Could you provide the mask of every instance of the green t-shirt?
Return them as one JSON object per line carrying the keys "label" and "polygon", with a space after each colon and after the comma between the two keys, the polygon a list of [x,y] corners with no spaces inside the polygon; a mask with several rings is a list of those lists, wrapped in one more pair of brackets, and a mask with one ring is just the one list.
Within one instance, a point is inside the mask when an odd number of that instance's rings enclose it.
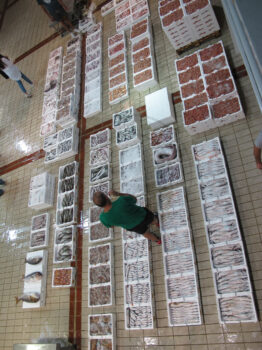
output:
{"label": "green t-shirt", "polygon": [[146,210],[142,207],[136,205],[136,199],[130,196],[121,196],[114,202],[112,202],[112,208],[107,212],[102,212],[100,215],[100,221],[107,227],[115,226],[119,226],[126,229],[131,229],[138,225],[145,219],[146,215]]}

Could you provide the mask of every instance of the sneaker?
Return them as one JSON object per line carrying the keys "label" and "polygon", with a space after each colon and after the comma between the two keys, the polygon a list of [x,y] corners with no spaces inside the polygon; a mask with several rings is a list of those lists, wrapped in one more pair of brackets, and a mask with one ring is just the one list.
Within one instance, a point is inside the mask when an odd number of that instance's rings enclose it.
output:
{"label": "sneaker", "polygon": [[6,183],[4,180],[0,179],[0,185],[5,185]]}
{"label": "sneaker", "polygon": [[160,238],[158,241],[155,242],[159,245],[162,245],[162,242]]}
{"label": "sneaker", "polygon": [[0,189],[0,195],[1,197],[4,193],[4,190]]}

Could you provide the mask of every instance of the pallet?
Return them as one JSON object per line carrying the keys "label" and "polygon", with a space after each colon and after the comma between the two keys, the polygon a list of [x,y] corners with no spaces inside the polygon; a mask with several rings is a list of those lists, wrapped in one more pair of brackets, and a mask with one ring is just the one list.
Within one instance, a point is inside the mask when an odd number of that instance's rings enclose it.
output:
{"label": "pallet", "polygon": [[175,51],[180,55],[187,50],[193,47],[197,47],[201,45],[204,41],[215,38],[219,37],[221,33],[220,34],[220,30],[218,30],[202,38],[188,44],[182,47]]}

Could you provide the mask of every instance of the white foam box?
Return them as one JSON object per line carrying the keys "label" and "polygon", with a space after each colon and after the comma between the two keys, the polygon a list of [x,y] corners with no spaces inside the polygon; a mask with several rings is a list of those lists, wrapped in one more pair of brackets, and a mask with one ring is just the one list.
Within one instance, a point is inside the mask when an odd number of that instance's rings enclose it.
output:
{"label": "white foam box", "polygon": [[179,161],[180,157],[179,156],[179,151],[178,144],[175,142],[171,142],[171,143],[161,146],[152,149],[152,151],[153,163],[154,167],[160,167]]}
{"label": "white foam box", "polygon": [[141,142],[142,137],[141,136],[141,129],[140,124],[137,123],[133,123],[123,129],[117,130],[116,133],[116,145],[120,148],[125,148],[133,145],[139,142]]}
{"label": "white foam box", "polygon": [[118,33],[113,36],[108,38],[108,57],[111,59],[116,56],[120,54],[121,52],[126,51],[126,48],[125,33],[123,32],[119,33]]}
{"label": "white foam box", "polygon": [[[55,288],[63,288],[74,287],[75,285],[76,273],[76,269],[73,267],[65,267],[61,268],[57,268],[53,269],[52,278],[52,287]],[[62,280],[60,284],[55,281],[56,276],[58,277],[63,271],[68,274],[70,275],[68,283],[63,283]]]}
{"label": "white foam box", "polygon": [[[67,226],[60,228],[62,227],[56,227],[55,231],[54,240],[54,245],[70,243],[74,240],[75,240],[76,236],[76,225],[69,225],[71,226]],[[72,235],[72,239],[65,242],[63,242],[63,235],[67,233],[65,233],[66,230],[71,231]]]}
{"label": "white foam box", "polygon": [[142,146],[141,143],[137,143],[136,145],[128,147],[119,151],[119,165],[121,166],[126,165],[132,162],[135,162],[143,160]]}
{"label": "white foam box", "polygon": [[[69,177],[67,177],[61,180],[59,180],[58,185],[58,194],[60,194],[70,191],[75,190],[75,192],[78,188],[78,175],[76,174],[77,175],[73,175]],[[63,191],[63,186],[64,188],[63,182],[68,183],[70,182],[66,180],[72,179],[71,178],[75,179],[74,180],[73,188],[69,187],[65,188],[65,191]]]}
{"label": "white foam box", "polygon": [[93,149],[101,147],[107,145],[111,143],[111,133],[109,128],[107,128],[103,130],[91,135],[90,138],[90,149]]}
{"label": "white foam box", "polygon": [[57,161],[57,146],[54,147],[46,151],[45,156],[44,164],[45,162],[45,164],[52,163]]}
{"label": "white foam box", "polygon": [[43,258],[38,264],[30,264],[26,262],[25,266],[25,276],[35,272],[39,272],[42,273],[42,277],[40,281],[32,281],[24,282],[24,286],[23,293],[26,294],[30,294],[33,292],[39,293],[40,297],[39,301],[35,303],[23,302],[23,309],[33,308],[37,308],[41,307],[45,305],[46,291],[47,269],[47,262],[48,250],[38,250],[40,251],[29,252],[26,256],[26,261],[33,258]]}
{"label": "white foam box", "polygon": [[[75,161],[70,163],[69,163],[63,166],[59,167],[59,179],[61,180],[65,179],[74,175],[78,175],[78,173],[79,163]],[[64,176],[64,172],[65,168],[71,165],[74,164],[74,172],[73,170],[72,175],[68,176]]]}
{"label": "white foam box", "polygon": [[120,85],[113,89],[109,90],[109,104],[116,104],[123,100],[127,98],[129,94],[128,89],[128,85],[127,80],[126,82],[121,85]]}
{"label": "white foam box", "polygon": [[140,115],[139,113],[133,106],[125,110],[113,114],[113,128],[116,130],[124,129],[125,128],[131,124],[140,122],[139,119]]}
{"label": "white foam box", "polygon": [[90,102],[86,104],[84,104],[84,118],[90,118],[97,114],[102,112],[102,101],[100,96],[98,99],[93,100]]}
{"label": "white foam box", "polygon": [[[53,263],[67,263],[73,261],[75,261],[76,255],[76,241],[75,236],[74,238],[71,242],[63,244],[55,244],[54,246]],[[64,247],[68,247],[69,250],[70,248],[70,253],[66,259],[67,260],[60,260],[58,253],[60,250],[64,248]]]}
{"label": "white foam box", "polygon": [[[78,191],[76,191],[72,190],[72,191],[65,192],[62,194],[58,194],[57,199],[57,210],[62,210],[72,206],[73,204],[74,206],[77,202],[78,196]],[[67,206],[66,207],[63,203],[64,198],[66,201],[65,197],[69,198],[70,196],[74,199],[72,199],[72,204]]]}
{"label": "white foam box", "polygon": [[[100,345],[100,341],[102,342],[106,342],[109,349],[114,350],[116,349],[116,340],[115,336],[116,330],[116,322],[115,315],[113,314],[90,314],[92,315],[88,315],[88,350],[93,350],[95,345],[96,350],[97,349],[102,345]],[[95,322],[96,327],[97,331],[97,334],[95,334],[91,333],[92,325],[92,319],[96,319],[97,318],[101,319],[100,323]],[[103,327],[104,327],[105,331],[110,329],[110,323],[111,325],[111,332],[102,331]],[[110,318],[109,323],[106,322],[107,318]]]}
{"label": "white foam box", "polygon": [[145,96],[145,100],[147,116],[147,123],[151,128],[156,129],[175,122],[174,108],[171,95],[168,91],[166,87],[164,88],[152,93]]}
{"label": "white foam box", "polygon": [[89,165],[92,166],[97,166],[106,163],[110,163],[111,161],[111,149],[109,145],[108,146],[104,146],[90,151],[90,156]]}
{"label": "white foam box", "polygon": [[[110,163],[106,163],[106,164],[99,165],[95,167],[90,168],[90,172],[89,181],[92,185],[96,183],[101,182],[107,181],[111,179],[111,168]],[[101,175],[98,174],[100,173]],[[97,175],[97,179],[96,177]]]}
{"label": "white foam box", "polygon": [[[178,183],[183,182],[183,176],[181,164],[180,162],[176,162],[159,168],[155,168],[155,179],[156,187],[160,188],[172,185]],[[170,169],[177,169],[178,176],[172,180],[169,175]],[[161,183],[161,178],[159,178],[159,174],[162,173],[163,175],[166,171],[167,177],[162,180],[162,182]]]}
{"label": "white foam box", "polygon": [[[133,76],[133,84],[135,89],[139,91],[143,91],[152,87],[153,87],[158,84],[156,68],[153,62],[153,56],[152,59],[152,66],[134,75]],[[142,78],[145,77],[145,79]],[[141,79],[141,83],[140,81]]]}
{"label": "white foam box", "polygon": [[212,114],[209,103],[204,104],[199,106],[196,106],[196,110],[198,108],[204,107],[206,105],[208,109],[208,118],[205,119],[200,121],[197,121],[191,124],[186,124],[184,115],[186,112],[190,112],[190,110],[182,110],[184,128],[185,128],[190,135],[193,135],[198,133],[207,131],[215,127],[214,122],[212,118]]}
{"label": "white foam box", "polygon": [[57,145],[58,133],[56,133],[45,137],[44,140],[43,148],[45,151],[49,150]]}
{"label": "white foam box", "polygon": [[89,187],[89,202],[93,203],[93,193],[97,191],[101,191],[105,193],[107,195],[111,188],[111,181],[105,181],[107,182],[102,182]]}
{"label": "white foam box", "polygon": [[176,142],[175,131],[174,132],[174,127],[172,124],[164,128],[160,128],[159,130],[153,131],[150,132],[150,147],[153,148],[157,148],[171,142]]}
{"label": "white foam box", "polygon": [[55,121],[51,121],[53,122],[49,122],[45,124],[42,124],[40,128],[40,137],[42,137],[52,134],[56,132],[56,126]]}

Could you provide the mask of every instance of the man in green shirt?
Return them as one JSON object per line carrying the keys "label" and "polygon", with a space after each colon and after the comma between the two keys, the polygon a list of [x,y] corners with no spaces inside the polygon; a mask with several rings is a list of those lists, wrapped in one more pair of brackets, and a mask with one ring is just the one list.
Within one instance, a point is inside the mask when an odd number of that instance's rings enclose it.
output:
{"label": "man in green shirt", "polygon": [[115,226],[119,226],[129,231],[135,232],[139,234],[143,234],[145,238],[155,242],[161,246],[161,240],[149,231],[149,225],[152,224],[159,226],[158,217],[145,207],[141,207],[136,205],[137,198],[130,194],[121,193],[111,190],[108,195],[119,196],[119,197],[116,201],[112,202],[111,199],[102,192],[95,192],[93,198],[94,204],[104,209],[100,216],[100,220],[102,224],[109,228]]}

